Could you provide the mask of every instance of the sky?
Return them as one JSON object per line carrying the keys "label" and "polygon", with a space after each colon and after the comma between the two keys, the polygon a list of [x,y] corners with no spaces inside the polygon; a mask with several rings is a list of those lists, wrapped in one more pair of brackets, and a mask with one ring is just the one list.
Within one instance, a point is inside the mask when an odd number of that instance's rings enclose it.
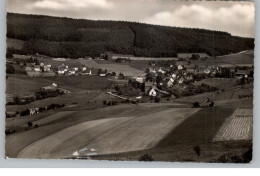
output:
{"label": "sky", "polygon": [[235,36],[248,37],[254,37],[254,18],[255,10],[253,2],[238,1],[234,2],[228,1],[186,1],[164,0],[7,0],[7,11],[10,12],[28,14],[36,14],[67,17],[74,18],[79,18],[95,20],[109,20],[134,21],[144,23],[168,26],[173,26],[193,28],[199,28],[222,31],[228,32]]}

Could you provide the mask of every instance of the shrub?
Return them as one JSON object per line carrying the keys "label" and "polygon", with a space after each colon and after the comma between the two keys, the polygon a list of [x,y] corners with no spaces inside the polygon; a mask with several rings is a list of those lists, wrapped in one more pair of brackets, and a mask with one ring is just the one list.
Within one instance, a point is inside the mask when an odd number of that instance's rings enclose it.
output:
{"label": "shrub", "polygon": [[23,116],[30,115],[30,110],[28,108],[27,110],[20,112],[20,116]]}
{"label": "shrub", "polygon": [[103,102],[104,107],[105,106],[107,105],[107,101],[105,99]]}
{"label": "shrub", "polygon": [[214,102],[211,102],[209,105],[209,107],[214,107]]}
{"label": "shrub", "polygon": [[139,161],[144,161],[149,162],[154,161],[153,157],[152,156],[148,154],[146,154],[142,155],[139,159]]}
{"label": "shrub", "polygon": [[28,122],[27,124],[29,128],[33,126],[33,123],[32,122]]}
{"label": "shrub", "polygon": [[38,124],[35,124],[34,127],[37,128],[39,127]]}
{"label": "shrub", "polygon": [[194,146],[193,148],[199,159],[201,152],[201,150],[199,146]]}
{"label": "shrub", "polygon": [[11,65],[7,64],[6,67],[6,73],[9,74],[14,74],[15,72],[15,68]]}
{"label": "shrub", "polygon": [[155,97],[155,102],[158,103],[162,100],[158,97]]}
{"label": "shrub", "polygon": [[200,103],[198,102],[194,102],[193,105],[194,108],[199,108],[200,107]]}

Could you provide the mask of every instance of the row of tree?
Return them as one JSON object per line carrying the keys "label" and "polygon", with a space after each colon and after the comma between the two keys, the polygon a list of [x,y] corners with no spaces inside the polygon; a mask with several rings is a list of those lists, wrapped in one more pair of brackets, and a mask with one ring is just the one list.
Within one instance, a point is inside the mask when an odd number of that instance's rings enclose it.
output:
{"label": "row of tree", "polygon": [[48,55],[55,57],[65,57],[76,58],[83,57],[87,55],[92,56],[98,56],[105,51],[111,51],[115,53],[132,54],[137,56],[158,57],[175,57],[176,53],[191,52],[201,52],[218,55],[222,55],[230,53],[254,48],[254,39],[250,38],[244,38],[236,37],[224,32],[206,30],[151,25],[132,22],[112,21],[97,21],[52,17],[33,15],[27,15],[7,13],[7,37],[26,41],[23,48],[17,52],[31,54],[38,53]]}

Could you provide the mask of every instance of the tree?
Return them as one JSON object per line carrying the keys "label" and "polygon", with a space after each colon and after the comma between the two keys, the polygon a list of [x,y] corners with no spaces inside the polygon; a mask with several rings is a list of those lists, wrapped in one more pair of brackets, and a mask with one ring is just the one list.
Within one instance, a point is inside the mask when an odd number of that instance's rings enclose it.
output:
{"label": "tree", "polygon": [[15,68],[11,65],[7,64],[6,67],[6,73],[9,74],[15,74]]}
{"label": "tree", "polygon": [[114,72],[112,72],[112,76],[116,76],[116,73]]}
{"label": "tree", "polygon": [[209,107],[214,107],[214,102],[212,101],[209,105]]}
{"label": "tree", "polygon": [[11,59],[13,59],[13,53],[8,49],[6,53],[6,58]]}
{"label": "tree", "polygon": [[189,59],[193,60],[197,60],[200,59],[200,55],[198,54],[192,54],[192,57]]}
{"label": "tree", "polygon": [[199,159],[201,152],[200,146],[194,146],[193,148]]}
{"label": "tree", "polygon": [[154,161],[153,157],[152,156],[148,154],[146,154],[142,155],[139,159],[139,161],[144,161],[149,162]]}
{"label": "tree", "polygon": [[150,73],[150,69],[148,68],[147,67],[145,73],[148,73],[146,74]]}
{"label": "tree", "polygon": [[29,128],[33,126],[33,123],[32,122],[28,122],[27,124]]}
{"label": "tree", "polygon": [[158,97],[155,97],[155,102],[158,103],[162,100]]}
{"label": "tree", "polygon": [[200,107],[200,103],[198,102],[194,102],[193,105],[194,108],[199,108]]}

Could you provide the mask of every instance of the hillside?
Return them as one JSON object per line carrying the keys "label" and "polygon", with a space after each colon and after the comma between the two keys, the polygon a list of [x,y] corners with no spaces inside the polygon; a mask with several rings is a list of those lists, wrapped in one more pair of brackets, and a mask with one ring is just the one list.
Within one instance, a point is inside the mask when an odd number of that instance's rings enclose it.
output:
{"label": "hillside", "polygon": [[92,56],[96,56],[105,51],[113,51],[114,53],[131,54],[136,56],[159,57],[174,57],[177,53],[188,52],[204,52],[213,55],[213,50],[215,55],[223,55],[231,53],[236,53],[245,50],[254,49],[254,39],[246,38],[236,37],[224,32],[196,29],[183,28],[152,25],[131,22],[115,21],[97,21],[44,16],[36,15],[27,15],[7,13],[7,38],[24,41],[23,47],[9,48],[9,51],[24,54],[31,54],[38,53],[55,57],[67,57],[74,58],[83,57],[87,55]]}

